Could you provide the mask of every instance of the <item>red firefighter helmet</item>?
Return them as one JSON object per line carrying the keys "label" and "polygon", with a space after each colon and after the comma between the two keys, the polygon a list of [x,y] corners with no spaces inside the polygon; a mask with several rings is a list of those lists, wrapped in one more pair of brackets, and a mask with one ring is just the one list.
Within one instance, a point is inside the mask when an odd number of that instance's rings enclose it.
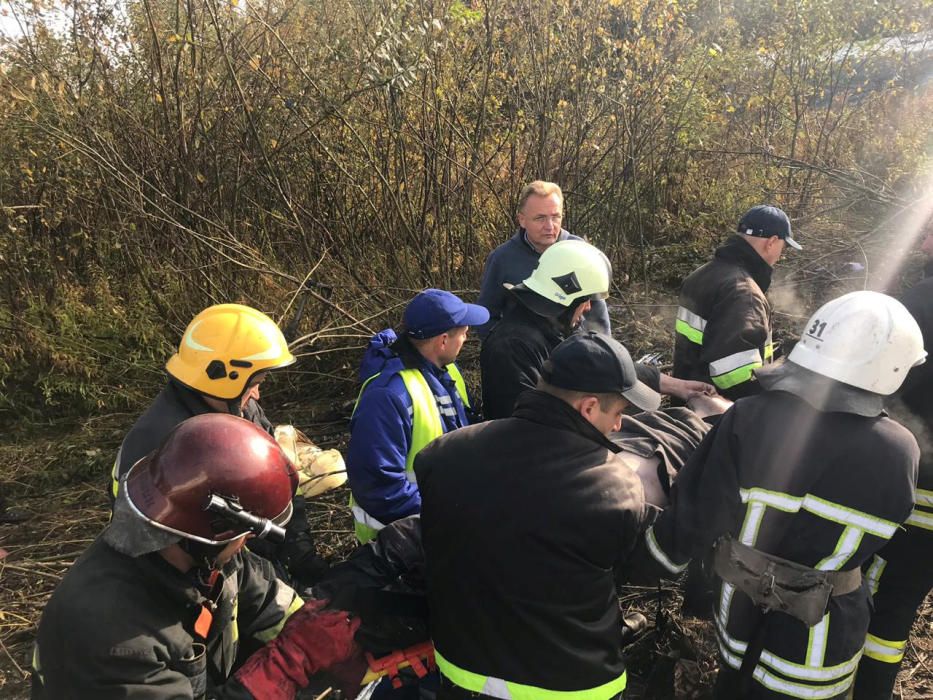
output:
{"label": "red firefighter helmet", "polygon": [[250,532],[263,536],[287,522],[292,514],[291,500],[298,485],[297,471],[274,439],[253,423],[230,414],[210,413],[190,418],[176,427],[159,448],[135,463],[126,476],[126,499],[138,515],[157,528],[209,545],[222,545]]}

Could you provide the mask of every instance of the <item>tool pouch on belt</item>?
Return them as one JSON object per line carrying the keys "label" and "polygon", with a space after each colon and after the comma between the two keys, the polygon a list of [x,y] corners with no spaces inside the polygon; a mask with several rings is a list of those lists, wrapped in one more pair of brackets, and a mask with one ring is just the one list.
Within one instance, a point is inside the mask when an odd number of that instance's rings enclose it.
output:
{"label": "tool pouch on belt", "polygon": [[822,571],[804,566],[763,552],[726,536],[718,541],[714,549],[713,568],[718,576],[744,593],[756,604],[766,611],[779,611],[798,619],[810,627],[820,622],[826,611],[830,597],[844,595],[858,589],[861,584],[861,572],[858,568],[846,572]]}

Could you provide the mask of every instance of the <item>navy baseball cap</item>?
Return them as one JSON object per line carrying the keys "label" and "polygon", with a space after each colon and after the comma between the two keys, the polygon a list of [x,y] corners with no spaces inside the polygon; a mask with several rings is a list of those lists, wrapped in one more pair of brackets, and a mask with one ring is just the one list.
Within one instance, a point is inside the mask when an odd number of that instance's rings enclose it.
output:
{"label": "navy baseball cap", "polygon": [[415,296],[405,309],[403,316],[403,321],[407,334],[411,337],[419,339],[431,338],[458,326],[474,326],[486,323],[491,315],[485,307],[465,302],[451,292],[437,289],[426,289]]}
{"label": "navy baseball cap", "polygon": [[785,240],[787,244],[797,250],[803,249],[791,236],[791,224],[789,218],[785,212],[777,207],[769,205],[758,205],[747,211],[740,220],[737,227],[737,232],[743,234],[757,237],[768,238],[772,236],[777,236]]}
{"label": "navy baseball cap", "polygon": [[658,410],[662,396],[638,379],[636,367],[627,349],[608,335],[592,331],[573,334],[557,346],[543,366],[541,376],[550,385],[569,390],[597,394],[617,393],[643,411]]}

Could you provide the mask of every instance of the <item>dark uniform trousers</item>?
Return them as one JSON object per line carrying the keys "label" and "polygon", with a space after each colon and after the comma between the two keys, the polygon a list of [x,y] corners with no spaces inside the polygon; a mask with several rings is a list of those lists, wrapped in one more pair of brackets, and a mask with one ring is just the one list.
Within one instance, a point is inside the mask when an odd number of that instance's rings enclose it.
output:
{"label": "dark uniform trousers", "polygon": [[933,587],[933,490],[917,488],[917,504],[906,524],[906,529],[898,532],[888,545],[875,556],[865,571],[865,576],[872,588],[874,608],[862,657],[859,664],[855,683],[854,700],[887,700],[891,697],[912,626],[920,606]]}

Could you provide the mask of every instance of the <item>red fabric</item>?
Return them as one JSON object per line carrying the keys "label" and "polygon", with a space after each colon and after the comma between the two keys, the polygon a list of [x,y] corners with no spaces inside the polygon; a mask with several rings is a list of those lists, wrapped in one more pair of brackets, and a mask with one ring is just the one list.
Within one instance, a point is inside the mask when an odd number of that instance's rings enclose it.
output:
{"label": "red fabric", "polygon": [[346,698],[355,698],[361,690],[361,683],[368,670],[368,665],[361,649],[357,646],[351,656],[346,660],[333,665],[327,672],[334,685],[341,690]]}
{"label": "red fabric", "polygon": [[347,612],[339,611],[321,611],[327,601],[312,600],[291,616],[279,635],[260,650],[251,656],[234,677],[256,697],[265,700],[293,700],[298,689],[307,686],[310,676],[320,671],[330,671],[340,674],[340,684],[349,683],[348,688],[359,690],[359,683],[365,672],[365,662],[354,683],[342,678],[344,667],[356,657],[363,658],[353,639],[355,633],[360,624],[360,619],[350,619]]}

